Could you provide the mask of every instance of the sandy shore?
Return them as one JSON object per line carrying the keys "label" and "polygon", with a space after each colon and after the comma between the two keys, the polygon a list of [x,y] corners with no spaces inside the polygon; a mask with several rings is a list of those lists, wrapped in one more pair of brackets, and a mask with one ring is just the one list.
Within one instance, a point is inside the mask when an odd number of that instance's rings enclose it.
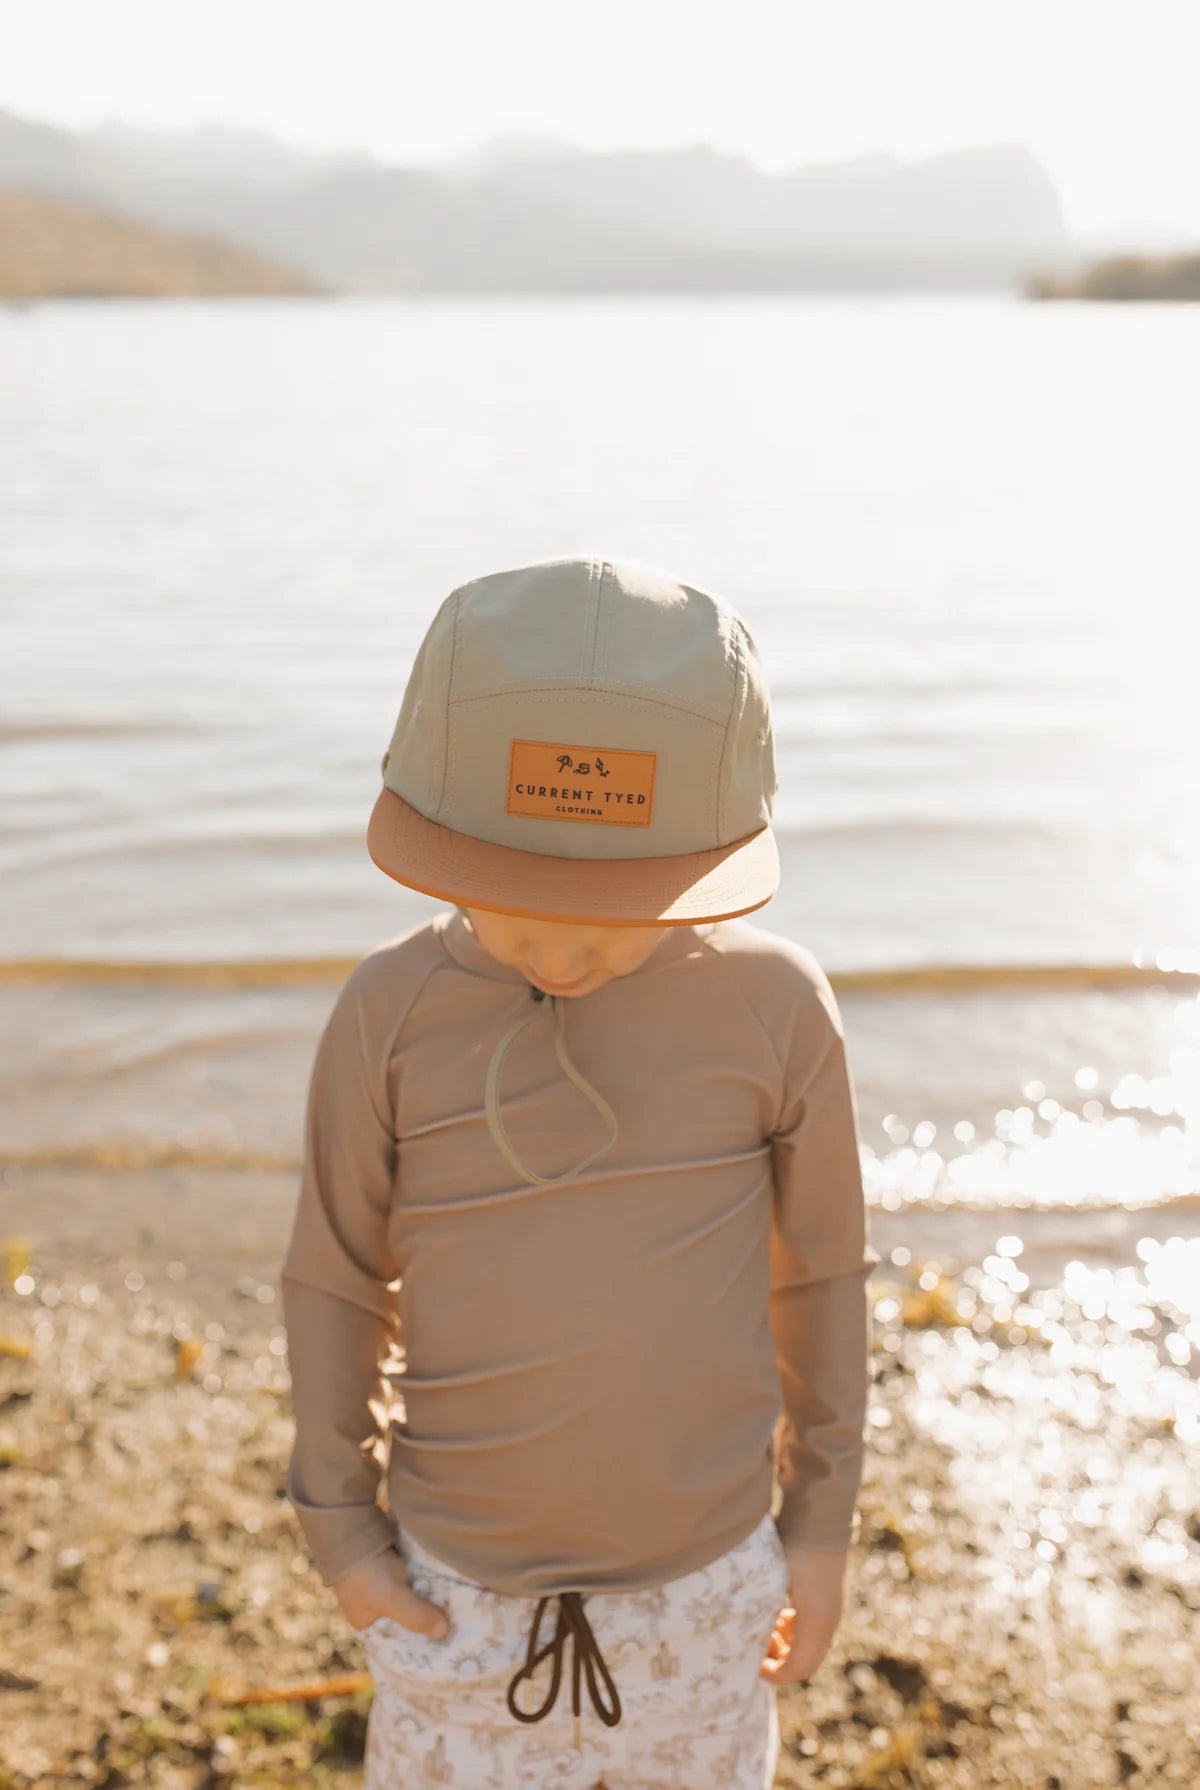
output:
{"label": "sandy shore", "polygon": [[[292,1430],[278,1288],[279,1242],[295,1192],[289,1177],[164,1177],[87,1175],[10,1175],[0,1190],[0,1239],[28,1238],[30,1259],[10,1248],[0,1298],[0,1790],[78,1783],[159,1786],[358,1784],[370,1692],[361,1646],[313,1569],[282,1489]],[[777,1785],[1054,1790],[1200,1783],[1200,1700],[1195,1671],[1200,1615],[1200,1445],[1195,1436],[1196,1369],[1176,1366],[1178,1313],[1129,1301],[1082,1307],[1049,1277],[1011,1294],[980,1261],[914,1247],[914,1227],[898,1217],[872,1229],[886,1260],[877,1277],[871,1435],[844,1624],[812,1684],[779,1692],[784,1749]],[[274,1700],[238,1702],[256,1689]]]}

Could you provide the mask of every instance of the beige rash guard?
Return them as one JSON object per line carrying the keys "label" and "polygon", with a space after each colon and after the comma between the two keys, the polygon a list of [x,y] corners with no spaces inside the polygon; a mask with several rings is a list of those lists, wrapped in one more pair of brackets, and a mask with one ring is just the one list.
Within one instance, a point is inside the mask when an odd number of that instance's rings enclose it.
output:
{"label": "beige rash guard", "polygon": [[[341,988],[317,1046],[308,1092],[303,1173],[281,1280],[296,1431],[285,1490],[325,1584],[396,1544],[393,1516],[451,1568],[500,1593],[643,1590],[705,1565],[746,1537],[771,1507],[775,1474],[782,1490],[777,1522],[783,1543],[843,1549],[855,1538],[869,1375],[868,1277],[881,1258],[868,1240],[854,1096],[838,1007],[827,979],[810,951],[743,918],[668,929],[642,965],[580,997],[549,997],[486,952],[457,909],[373,947]],[[376,1500],[386,1476],[387,1513]]]}

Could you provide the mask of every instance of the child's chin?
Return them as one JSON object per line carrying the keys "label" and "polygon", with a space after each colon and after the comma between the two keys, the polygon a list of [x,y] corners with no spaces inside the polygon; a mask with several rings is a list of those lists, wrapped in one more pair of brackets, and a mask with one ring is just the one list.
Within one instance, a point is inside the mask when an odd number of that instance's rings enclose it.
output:
{"label": "child's chin", "polygon": [[588,992],[610,978],[602,974],[593,974],[575,985],[567,987],[559,987],[543,983],[537,977],[530,977],[534,984],[545,992],[565,999],[572,998]]}

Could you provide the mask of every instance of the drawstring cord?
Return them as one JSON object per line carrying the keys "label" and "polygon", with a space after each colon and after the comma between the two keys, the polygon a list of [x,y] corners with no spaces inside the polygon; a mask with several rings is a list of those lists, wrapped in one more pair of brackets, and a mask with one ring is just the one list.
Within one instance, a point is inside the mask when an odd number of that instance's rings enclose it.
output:
{"label": "drawstring cord", "polygon": [[[596,1711],[607,1726],[614,1726],[621,1720],[622,1710],[617,1688],[605,1663],[583,1607],[583,1593],[568,1591],[559,1594],[559,1612],[552,1640],[538,1652],[537,1641],[544,1610],[551,1600],[545,1595],[538,1601],[528,1641],[525,1663],[510,1680],[507,1692],[508,1707],[517,1720],[527,1723],[537,1722],[545,1717],[556,1700],[562,1676],[563,1657],[568,1639],[573,1640],[572,1667],[572,1705],[577,1745],[581,1707],[581,1674],[586,1669],[589,1693]],[[523,1711],[516,1703],[516,1687],[526,1677],[530,1678],[545,1658],[553,1654],[551,1686],[542,1704],[536,1711]],[[609,1693],[609,1704],[604,1703],[597,1683],[594,1665],[598,1667]]]}
{"label": "drawstring cord", "polygon": [[[570,1079],[605,1119],[609,1132],[607,1140],[571,1168],[555,1176],[542,1176],[527,1168],[516,1156],[499,1111],[499,1080],[504,1057],[515,1038],[536,1016],[536,1008],[513,1023],[497,1044],[488,1067],[485,1092],[485,1109],[488,1124],[495,1142],[512,1168],[527,1181],[536,1185],[551,1186],[568,1180],[589,1166],[612,1147],[619,1133],[618,1122],[609,1103],[583,1076],[567,1056],[563,1036],[564,1009],[558,997],[550,996],[554,1017],[553,1044],[559,1063]],[[534,1001],[543,1000],[544,992],[530,986]]]}
{"label": "drawstring cord", "polygon": [[[559,1592],[559,1612],[552,1640],[539,1651],[537,1644],[543,1614],[550,1599],[543,1596],[537,1604],[528,1641],[525,1663],[511,1679],[507,1692],[507,1705],[516,1719],[526,1723],[539,1721],[549,1712],[559,1694],[566,1643],[572,1642],[572,1700],[576,1746],[580,1745],[581,1674],[585,1669],[591,1702],[607,1726],[615,1726],[621,1719],[620,1698],[583,1608],[583,1595],[574,1591]],[[524,1028],[536,1017],[536,1005],[509,1027],[493,1051],[486,1077],[485,1112],[492,1135],[508,1163],[523,1179],[544,1187],[567,1181],[612,1148],[620,1129],[609,1102],[586,1080],[567,1055],[563,1035],[564,1008],[557,997],[551,996],[554,1023],[553,1040],[556,1056],[565,1073],[605,1119],[610,1136],[572,1168],[552,1177],[543,1176],[526,1167],[515,1153],[501,1118],[499,1096],[501,1070],[508,1049]],[[543,1704],[535,1712],[522,1711],[516,1703],[516,1690],[522,1679],[531,1678],[539,1665],[553,1654],[552,1682]],[[610,1704],[603,1702],[595,1670],[599,1669],[610,1696]],[[531,997],[536,1004],[545,999],[545,992],[530,985]]]}

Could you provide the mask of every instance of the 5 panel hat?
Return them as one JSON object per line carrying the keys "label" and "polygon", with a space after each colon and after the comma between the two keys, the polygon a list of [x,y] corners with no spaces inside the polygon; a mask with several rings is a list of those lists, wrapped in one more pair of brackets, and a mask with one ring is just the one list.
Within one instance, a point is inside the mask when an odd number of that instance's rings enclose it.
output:
{"label": "5 panel hat", "polygon": [[551,920],[629,925],[686,924],[731,917],[765,905],[779,886],[779,862],[771,821],[776,779],[768,690],[756,646],[743,619],[721,598],[653,567],[589,555],[545,560],[473,579],[445,597],[419,647],[382,766],[383,783],[369,820],[367,842],[372,861],[401,884],[458,904]]}

